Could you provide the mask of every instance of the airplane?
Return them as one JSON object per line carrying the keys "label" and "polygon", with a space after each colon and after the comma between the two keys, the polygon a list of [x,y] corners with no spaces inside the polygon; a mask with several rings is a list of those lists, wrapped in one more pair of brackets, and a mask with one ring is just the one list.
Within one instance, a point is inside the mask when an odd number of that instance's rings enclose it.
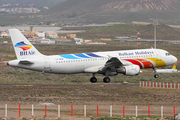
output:
{"label": "airplane", "polygon": [[108,83],[112,80],[108,76],[114,76],[119,74],[123,74],[129,76],[134,76],[139,74],[141,69],[152,68],[155,73],[154,77],[156,78],[160,77],[156,73],[156,68],[160,67],[164,67],[170,65],[172,65],[177,62],[177,58],[166,51],[161,49],[143,49],[129,50],[115,51],[99,52],[83,53],[67,54],[55,55],[47,56],[40,53],[25,37],[18,29],[9,29],[9,31],[14,48],[17,58],[18,59],[10,61],[6,64],[8,65],[21,68],[38,71],[49,73],[64,74],[87,73],[92,73],[92,77],[90,79],[90,83],[95,83],[98,81],[94,74],[102,74],[105,76],[103,80],[104,83]]}
{"label": "airplane", "polygon": [[156,72],[159,73],[177,73],[178,71],[178,69],[176,69],[176,63],[175,63],[172,68],[173,69],[157,69]]}

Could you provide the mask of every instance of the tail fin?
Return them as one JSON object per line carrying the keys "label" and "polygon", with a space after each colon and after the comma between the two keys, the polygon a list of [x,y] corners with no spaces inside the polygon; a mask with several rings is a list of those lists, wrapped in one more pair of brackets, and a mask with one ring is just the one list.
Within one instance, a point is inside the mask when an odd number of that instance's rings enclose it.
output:
{"label": "tail fin", "polygon": [[9,31],[13,45],[17,58],[18,59],[24,59],[33,57],[42,56],[44,56],[29,42],[21,32],[17,29],[9,29]]}
{"label": "tail fin", "polygon": [[175,63],[172,68],[172,69],[176,69],[176,64],[178,63]]}

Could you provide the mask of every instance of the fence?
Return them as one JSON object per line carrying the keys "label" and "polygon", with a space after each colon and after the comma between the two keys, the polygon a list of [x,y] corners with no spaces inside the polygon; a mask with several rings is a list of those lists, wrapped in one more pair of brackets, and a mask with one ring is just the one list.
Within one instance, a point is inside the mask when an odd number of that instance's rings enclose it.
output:
{"label": "fence", "polygon": [[140,87],[149,87],[162,88],[166,88],[179,89],[179,83],[173,83],[159,82],[152,82],[140,81]]}
{"label": "fence", "polygon": [[[90,116],[98,116],[96,117],[103,116],[111,116],[109,117],[116,116],[124,116],[122,117],[129,116],[137,116],[135,117],[142,116],[162,116],[160,117],[167,116],[173,116],[177,113],[174,113],[179,110],[180,106],[179,106],[175,108],[175,106],[164,106],[166,107],[154,105],[150,106],[145,106],[141,105],[137,106],[113,105],[115,106],[109,105],[111,106],[103,105],[96,105],[98,106],[92,105],[83,105],[74,105],[76,106],[70,105],[72,106],[68,105],[49,106],[45,105],[43,110],[42,106],[43,107],[42,105],[40,109],[38,105],[36,109],[35,110],[35,106],[33,104],[31,109],[28,109],[22,105],[19,104],[19,105],[14,112],[16,112],[16,116],[20,117],[26,115],[32,116],[35,115],[42,114],[39,116],[52,116],[59,117],[64,115],[75,116],[73,115],[81,116],[85,116],[83,117]],[[3,109],[4,111],[5,109],[5,117],[8,117],[8,111],[10,116],[11,117],[15,117],[11,115],[12,109],[13,108],[8,108],[8,106],[6,103],[4,109],[1,108],[1,114]],[[30,112],[31,110],[32,108],[32,113]],[[17,111],[18,109],[18,113]]]}

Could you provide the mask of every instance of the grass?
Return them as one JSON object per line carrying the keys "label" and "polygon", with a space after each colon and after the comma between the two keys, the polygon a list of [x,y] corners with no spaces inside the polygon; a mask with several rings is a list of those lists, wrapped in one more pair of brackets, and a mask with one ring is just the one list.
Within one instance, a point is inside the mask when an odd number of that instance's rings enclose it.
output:
{"label": "grass", "polygon": [[6,58],[10,60],[13,60],[18,58],[15,56],[10,56],[6,55]]}
{"label": "grass", "polygon": [[[0,72],[1,76],[0,81],[2,84],[8,83],[9,84],[49,84],[75,84],[73,83],[80,84],[85,84],[89,83],[89,80],[92,75],[90,74],[68,74],[70,75],[54,74],[46,73],[42,74],[41,72],[29,71],[8,71],[10,72],[3,71]],[[154,73],[141,73],[140,75],[136,76],[125,76],[121,74],[117,75],[118,76],[111,77],[111,83],[123,83],[124,81],[129,82],[126,84],[134,83],[139,84],[140,81],[163,82],[169,82],[178,83],[179,81],[180,74],[176,73],[168,74],[160,74],[160,77],[157,79],[154,78]],[[96,75],[97,79],[98,79],[98,83],[103,83],[103,80],[102,80],[104,76],[102,75]]]}
{"label": "grass", "polygon": [[[129,36],[129,37],[137,35],[137,29],[140,29],[140,37],[143,39],[153,39],[154,37],[154,27],[151,23],[151,25],[145,25],[127,24],[117,24],[115,25],[106,27],[96,28],[88,30],[85,34],[83,33],[77,33],[78,37],[81,37],[85,39],[92,39],[109,38],[113,39],[117,36]],[[157,28],[157,39],[166,40],[176,40],[180,39],[180,31],[179,29],[175,29],[170,27],[166,25],[158,25]]]}
{"label": "grass", "polygon": [[136,117],[130,116],[127,116],[123,117],[104,117],[94,119],[96,120],[126,120],[124,119],[129,120],[140,119],[144,120],[145,119],[157,119],[162,117],[158,116],[140,116]]}

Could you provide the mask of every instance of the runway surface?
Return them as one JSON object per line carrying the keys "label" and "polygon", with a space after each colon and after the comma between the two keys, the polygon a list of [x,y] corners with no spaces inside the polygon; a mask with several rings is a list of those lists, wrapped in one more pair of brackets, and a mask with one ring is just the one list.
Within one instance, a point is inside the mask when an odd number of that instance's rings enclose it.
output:
{"label": "runway surface", "polygon": [[96,84],[97,83],[93,84],[0,84],[0,86],[139,86],[139,84],[119,84],[121,83],[113,84],[115,83],[111,84],[98,84],[100,83]]}

